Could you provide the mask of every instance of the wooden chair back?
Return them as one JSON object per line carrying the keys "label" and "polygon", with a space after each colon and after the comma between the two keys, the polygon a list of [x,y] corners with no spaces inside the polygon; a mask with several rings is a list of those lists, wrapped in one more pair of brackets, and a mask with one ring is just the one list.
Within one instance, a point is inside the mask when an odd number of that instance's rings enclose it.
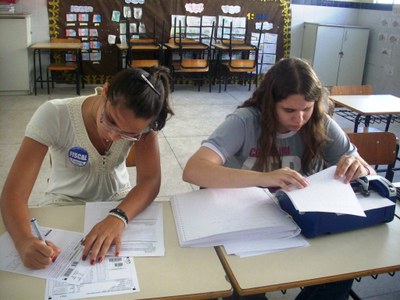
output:
{"label": "wooden chair back", "polygon": [[330,91],[331,95],[370,95],[374,92],[371,85],[352,85],[350,86],[333,86]]}
{"label": "wooden chair back", "polygon": [[356,133],[347,133],[350,140],[357,148],[360,155],[368,164],[377,166],[382,165],[387,165],[386,174],[386,178],[391,181],[393,178],[393,170],[396,160],[398,149],[396,135],[391,132],[360,132]]}

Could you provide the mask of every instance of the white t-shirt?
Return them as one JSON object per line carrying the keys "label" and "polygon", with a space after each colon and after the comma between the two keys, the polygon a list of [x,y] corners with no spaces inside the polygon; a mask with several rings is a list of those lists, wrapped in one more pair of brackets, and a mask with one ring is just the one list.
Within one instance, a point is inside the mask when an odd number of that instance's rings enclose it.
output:
{"label": "white t-shirt", "polygon": [[131,189],[128,172],[124,161],[133,143],[122,139],[113,142],[109,150],[110,155],[100,155],[89,139],[84,123],[82,113],[82,104],[89,96],[47,101],[38,108],[27,126],[25,135],[49,147],[51,158],[51,172],[43,205],[60,203],[65,204],[69,202],[104,201],[118,200],[124,198]]}

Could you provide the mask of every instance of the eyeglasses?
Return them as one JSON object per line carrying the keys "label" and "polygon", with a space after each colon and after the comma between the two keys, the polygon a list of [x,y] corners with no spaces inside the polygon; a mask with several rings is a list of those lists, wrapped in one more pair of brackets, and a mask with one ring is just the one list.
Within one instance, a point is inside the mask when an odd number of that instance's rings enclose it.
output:
{"label": "eyeglasses", "polygon": [[140,140],[143,133],[143,130],[139,133],[135,134],[128,133],[120,130],[119,128],[114,125],[111,117],[106,115],[105,111],[107,100],[100,115],[100,122],[105,128],[105,129],[113,134],[119,135],[121,139],[124,139],[129,141],[136,142]]}
{"label": "eyeglasses", "polygon": [[159,96],[161,96],[160,92],[155,88],[153,84],[149,81],[143,73],[140,76],[147,85]]}

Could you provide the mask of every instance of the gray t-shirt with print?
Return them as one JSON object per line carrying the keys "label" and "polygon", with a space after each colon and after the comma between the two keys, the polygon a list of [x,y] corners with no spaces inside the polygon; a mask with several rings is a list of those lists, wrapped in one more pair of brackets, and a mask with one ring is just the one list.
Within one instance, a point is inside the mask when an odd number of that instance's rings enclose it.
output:
{"label": "gray t-shirt with print", "polygon": [[[239,108],[232,113],[228,115],[224,121],[211,135],[207,140],[203,141],[202,146],[208,147],[220,156],[225,166],[241,169],[253,169],[257,156],[258,149],[257,142],[261,133],[260,122],[260,113],[258,109],[254,108]],[[350,142],[346,135],[337,123],[330,117],[326,116],[325,124],[329,140],[324,148],[322,157],[328,166],[337,164],[342,155],[355,155],[356,149]],[[304,148],[304,144],[298,132],[290,132],[283,134],[278,134],[277,137],[276,145],[282,161],[282,167],[289,167],[297,171],[301,172],[302,168],[301,163],[301,159]],[[275,170],[278,166],[272,166]]]}

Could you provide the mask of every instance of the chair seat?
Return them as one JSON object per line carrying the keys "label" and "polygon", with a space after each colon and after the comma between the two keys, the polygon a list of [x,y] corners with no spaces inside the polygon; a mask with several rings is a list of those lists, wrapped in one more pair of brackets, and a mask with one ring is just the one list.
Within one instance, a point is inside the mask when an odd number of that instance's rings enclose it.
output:
{"label": "chair seat", "polygon": [[208,61],[205,59],[182,59],[181,63],[181,67],[184,68],[197,69],[195,68],[204,69],[202,70],[207,69],[208,71]]}
{"label": "chair seat", "polygon": [[132,60],[131,62],[131,66],[137,68],[147,68],[151,67],[160,66],[160,64],[158,60],[152,60],[148,59],[150,60]]}
{"label": "chair seat", "polygon": [[254,60],[242,59],[234,59],[236,60],[231,60],[229,67],[233,69],[254,69],[255,71],[255,62]]}
{"label": "chair seat", "polygon": [[73,71],[78,69],[78,68],[77,64],[73,63],[67,63],[63,64],[51,64],[48,66],[48,70],[55,71]]}
{"label": "chair seat", "polygon": [[207,60],[201,59],[184,59],[180,62],[174,62],[173,65],[174,70],[177,71],[195,73],[204,73],[209,71],[209,68]]}

